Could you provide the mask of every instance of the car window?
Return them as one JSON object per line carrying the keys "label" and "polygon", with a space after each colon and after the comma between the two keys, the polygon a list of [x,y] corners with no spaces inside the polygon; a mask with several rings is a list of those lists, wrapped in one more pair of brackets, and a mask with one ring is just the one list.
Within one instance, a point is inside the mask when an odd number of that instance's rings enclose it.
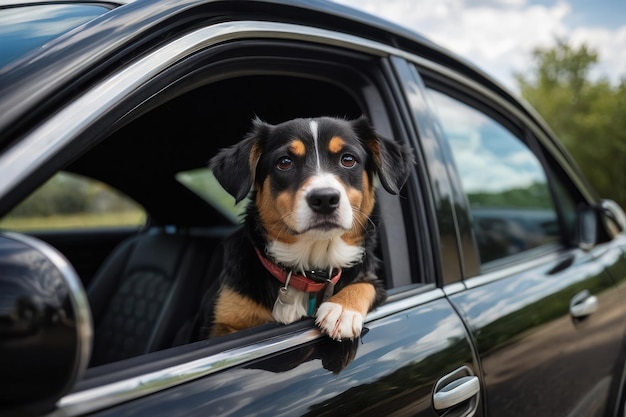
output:
{"label": "car window", "polygon": [[23,55],[27,52],[43,45],[49,41],[74,28],[104,13],[110,9],[101,5],[91,4],[51,4],[47,5],[28,5],[10,8],[0,9],[0,67]]}
{"label": "car window", "polygon": [[524,142],[495,120],[484,113],[472,107],[435,90],[429,90],[431,100],[439,117],[444,134],[448,142],[471,209],[472,225],[482,264],[490,262],[556,241],[561,237],[557,214],[551,196],[546,174],[538,159]]}
{"label": "car window", "polygon": [[138,226],[145,224],[147,216],[143,208],[128,197],[101,182],[85,177],[65,172],[59,172],[21,203],[6,216],[0,220],[0,228],[18,231],[43,231],[50,230],[113,227]]}
{"label": "car window", "polygon": [[184,185],[193,192],[202,198],[229,218],[235,223],[239,223],[243,221],[243,215],[249,200],[247,198],[236,204],[234,198],[225,190],[221,186],[209,168],[199,168],[194,170],[183,171],[176,174],[176,180]]}

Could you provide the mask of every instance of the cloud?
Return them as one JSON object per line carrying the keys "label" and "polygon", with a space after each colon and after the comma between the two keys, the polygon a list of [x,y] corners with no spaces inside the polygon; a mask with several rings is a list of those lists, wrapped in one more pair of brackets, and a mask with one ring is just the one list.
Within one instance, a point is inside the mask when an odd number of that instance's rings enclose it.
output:
{"label": "cloud", "polygon": [[613,82],[617,81],[626,76],[626,37],[626,25],[614,30],[610,30],[602,28],[595,28],[581,27],[572,31],[569,38],[573,45],[578,46],[586,44],[598,52],[599,56],[599,62],[592,70],[591,75],[595,78],[607,77]]}
{"label": "cloud", "polygon": [[531,55],[534,48],[554,46],[557,38],[569,40],[576,45],[586,42],[590,46],[599,51],[600,63],[592,74],[596,76],[605,76],[616,82],[626,71],[626,25],[614,30],[585,27],[569,28],[565,20],[572,12],[571,4],[562,0],[548,5],[528,4],[527,0],[442,0],[435,2],[427,0],[336,0],[336,1],[387,19],[422,34],[473,63],[511,89],[516,90],[513,72],[525,73],[532,66]]}

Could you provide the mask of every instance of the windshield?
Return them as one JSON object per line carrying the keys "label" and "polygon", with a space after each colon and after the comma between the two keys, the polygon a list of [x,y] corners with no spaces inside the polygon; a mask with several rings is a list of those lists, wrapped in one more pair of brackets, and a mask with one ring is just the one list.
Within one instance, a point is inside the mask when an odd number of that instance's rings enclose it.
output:
{"label": "windshield", "polygon": [[102,5],[90,4],[48,4],[44,5],[23,5],[16,7],[0,8],[0,67],[1,67],[35,49],[44,46],[47,42],[76,27],[104,13],[110,9]]}

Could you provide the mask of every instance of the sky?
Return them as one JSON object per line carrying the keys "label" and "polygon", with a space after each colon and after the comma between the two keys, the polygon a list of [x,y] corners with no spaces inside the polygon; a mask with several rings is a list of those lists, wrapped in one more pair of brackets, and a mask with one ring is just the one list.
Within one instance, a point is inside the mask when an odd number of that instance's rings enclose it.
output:
{"label": "sky", "polygon": [[333,0],[339,3],[370,13],[406,27],[423,35],[474,64],[513,91],[519,91],[513,73],[528,74],[533,65],[532,52],[535,47],[550,47],[556,45],[556,39],[563,39],[575,47],[585,43],[599,54],[598,64],[593,67],[590,75],[595,79],[608,78],[613,84],[626,77],[626,0],[394,0]]}

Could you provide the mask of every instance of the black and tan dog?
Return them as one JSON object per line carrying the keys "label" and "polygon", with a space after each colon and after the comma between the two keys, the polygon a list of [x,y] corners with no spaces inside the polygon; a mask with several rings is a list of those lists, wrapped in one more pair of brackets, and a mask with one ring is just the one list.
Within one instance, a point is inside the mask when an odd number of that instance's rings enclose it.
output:
{"label": "black and tan dog", "polygon": [[373,253],[376,242],[375,226],[370,217],[374,208],[374,178],[377,173],[383,187],[390,193],[397,194],[408,177],[414,157],[409,148],[378,136],[364,117],[354,121],[329,118],[292,120],[278,125],[270,125],[255,119],[253,129],[243,141],[218,153],[211,161],[210,166],[219,182],[239,203],[253,188],[243,227],[225,242],[223,264],[217,294],[204,301],[195,332],[197,339],[227,334],[269,322],[290,323],[306,316],[314,316],[320,329],[334,339],[355,338],[360,335],[365,315],[383,302],[386,296],[384,287],[375,274],[377,260]]}

